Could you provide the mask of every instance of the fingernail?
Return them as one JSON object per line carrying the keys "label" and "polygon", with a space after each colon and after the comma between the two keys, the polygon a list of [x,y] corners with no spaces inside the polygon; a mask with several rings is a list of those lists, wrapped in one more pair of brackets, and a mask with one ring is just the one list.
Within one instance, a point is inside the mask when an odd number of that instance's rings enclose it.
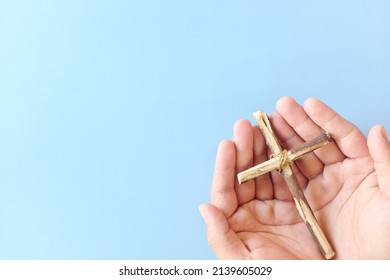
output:
{"label": "fingernail", "polygon": [[385,139],[387,141],[388,141],[388,137],[385,129],[384,126],[381,126],[381,132],[384,140]]}
{"label": "fingernail", "polygon": [[201,215],[205,222],[206,223],[208,223],[208,218],[209,220],[208,214],[205,208],[206,206],[203,204],[199,206],[199,211]]}

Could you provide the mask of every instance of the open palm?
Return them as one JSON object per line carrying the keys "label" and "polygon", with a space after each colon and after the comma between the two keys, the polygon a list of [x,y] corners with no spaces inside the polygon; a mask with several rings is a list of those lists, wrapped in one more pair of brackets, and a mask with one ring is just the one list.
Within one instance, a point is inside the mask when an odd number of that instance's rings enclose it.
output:
{"label": "open palm", "polygon": [[[277,104],[277,112],[271,115],[271,123],[284,148],[290,149],[317,136],[324,130],[329,131],[335,141],[295,162],[293,168],[307,198],[325,234],[336,251],[335,259],[390,259],[390,146],[382,126],[373,127],[367,139],[357,128],[320,101],[312,98],[307,100],[302,108],[290,96],[279,100]],[[274,171],[239,186],[236,177],[237,173],[268,159],[268,154],[264,139],[258,127],[252,127],[249,121],[243,120],[237,122],[234,128],[234,141],[226,140],[221,142],[218,150],[211,193],[211,204],[202,204],[200,210],[206,222],[209,243],[219,258],[224,259],[321,259],[322,255],[300,216],[282,176]]]}

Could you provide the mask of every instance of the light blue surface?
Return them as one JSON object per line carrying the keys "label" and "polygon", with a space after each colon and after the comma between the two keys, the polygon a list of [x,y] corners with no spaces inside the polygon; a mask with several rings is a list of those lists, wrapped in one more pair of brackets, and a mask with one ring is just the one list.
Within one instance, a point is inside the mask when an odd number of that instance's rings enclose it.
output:
{"label": "light blue surface", "polygon": [[390,1],[124,1],[83,1],[79,0],[41,1],[0,0],[0,259],[211,259],[216,258],[207,243],[204,224],[198,212],[198,204],[208,201],[216,148],[221,139],[231,137],[234,120],[251,117],[252,112],[261,108],[272,113],[276,99],[289,94],[301,102],[311,96],[319,97],[366,132],[376,123],[382,123],[390,130],[389,106],[390,102]]}

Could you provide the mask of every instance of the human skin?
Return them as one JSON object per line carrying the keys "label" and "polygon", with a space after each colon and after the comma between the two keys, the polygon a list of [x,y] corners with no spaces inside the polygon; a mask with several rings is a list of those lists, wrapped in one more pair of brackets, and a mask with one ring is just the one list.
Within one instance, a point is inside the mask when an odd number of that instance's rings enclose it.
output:
{"label": "human skin", "polygon": [[[334,259],[390,259],[390,145],[384,128],[381,124],[372,127],[367,137],[353,124],[343,118],[331,108],[316,98],[307,99],[301,107],[292,97],[283,97],[276,103],[276,112],[269,117],[274,130],[284,148],[290,149],[321,134],[325,130],[333,136],[333,142],[298,160],[292,166],[309,203],[323,230],[336,252]],[[291,195],[282,176],[275,171],[239,185],[235,175],[241,171],[267,160],[269,155],[262,135],[258,126],[252,126],[248,120],[240,120],[235,123],[233,140],[222,140],[218,148],[211,191],[211,202],[200,205],[199,209],[206,223],[208,242],[219,259],[323,259],[321,253],[296,208]]]}

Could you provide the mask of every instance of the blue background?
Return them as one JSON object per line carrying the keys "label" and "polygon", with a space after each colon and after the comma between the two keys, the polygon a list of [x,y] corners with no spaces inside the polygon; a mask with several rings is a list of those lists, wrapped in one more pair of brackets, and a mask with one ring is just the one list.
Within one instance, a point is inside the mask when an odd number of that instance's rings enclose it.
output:
{"label": "blue background", "polygon": [[198,204],[208,201],[215,154],[219,140],[232,137],[233,121],[242,118],[252,119],[252,112],[262,108],[271,114],[278,98],[289,94],[301,102],[312,96],[320,98],[357,125],[366,133],[375,123],[382,123],[390,130],[389,108],[390,100],[390,1],[384,1],[159,1],[99,1],[73,0],[43,1],[0,0],[0,259],[215,259],[207,243],[204,224],[198,212]]}

